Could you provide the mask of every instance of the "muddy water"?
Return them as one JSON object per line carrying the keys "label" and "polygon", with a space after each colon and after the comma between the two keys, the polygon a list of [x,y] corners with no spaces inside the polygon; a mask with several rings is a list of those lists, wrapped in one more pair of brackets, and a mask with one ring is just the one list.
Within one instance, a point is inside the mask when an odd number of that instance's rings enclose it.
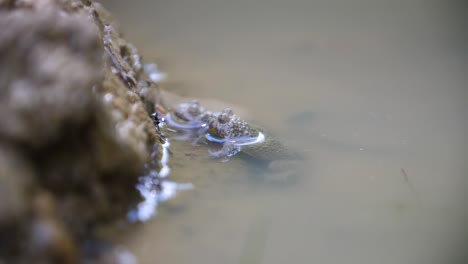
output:
{"label": "muddy water", "polygon": [[122,242],[134,252],[142,263],[419,263],[449,263],[455,261],[466,245],[466,215],[468,107],[468,91],[465,78],[467,57],[462,6],[450,1],[336,1],[278,0],[238,1],[188,0],[154,1],[103,1],[120,21],[127,38],[135,42],[147,59],[155,59],[168,74],[171,89],[191,96],[210,97],[245,107],[258,122],[305,155],[304,174],[296,184],[280,188],[262,184],[252,180],[258,171],[249,170],[249,161],[234,158],[226,163],[207,159],[206,150],[175,143],[171,178],[193,181],[196,188],[161,207],[156,219],[141,226]]}

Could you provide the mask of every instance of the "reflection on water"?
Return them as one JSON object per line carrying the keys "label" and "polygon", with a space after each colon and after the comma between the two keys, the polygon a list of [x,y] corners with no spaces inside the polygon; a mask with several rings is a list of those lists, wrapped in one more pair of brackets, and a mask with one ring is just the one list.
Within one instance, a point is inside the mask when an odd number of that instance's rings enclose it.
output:
{"label": "reflection on water", "polygon": [[468,93],[465,87],[466,45],[462,8],[447,1],[352,1],[262,0],[254,1],[174,0],[170,1],[104,1],[105,5],[115,13],[128,39],[133,40],[147,58],[156,60],[169,75],[169,81],[184,86],[178,90],[192,96],[211,97],[246,107],[254,119],[307,156],[306,173],[297,185],[278,188],[251,182],[245,161],[236,158],[224,163],[206,158],[206,148],[174,144],[171,177],[181,182],[192,181],[196,188],[162,207],[157,218],[139,228],[125,243],[145,263],[443,263],[460,252],[466,228],[466,166],[467,103]]}

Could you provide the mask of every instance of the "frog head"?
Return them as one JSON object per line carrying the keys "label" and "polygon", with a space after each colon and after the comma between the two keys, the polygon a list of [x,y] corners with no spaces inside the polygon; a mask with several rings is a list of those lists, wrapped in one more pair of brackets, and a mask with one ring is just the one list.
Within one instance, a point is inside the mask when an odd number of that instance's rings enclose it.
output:
{"label": "frog head", "polygon": [[219,138],[226,139],[238,138],[243,137],[255,137],[258,135],[258,131],[250,127],[246,121],[241,119],[233,113],[232,109],[226,107],[222,112],[214,113],[210,119],[209,126],[209,133],[214,136]]}
{"label": "frog head", "polygon": [[197,101],[199,100],[193,100],[187,103],[183,103],[179,104],[175,110],[173,112],[174,115],[181,120],[188,123],[194,122],[207,121],[207,117],[211,114]]}

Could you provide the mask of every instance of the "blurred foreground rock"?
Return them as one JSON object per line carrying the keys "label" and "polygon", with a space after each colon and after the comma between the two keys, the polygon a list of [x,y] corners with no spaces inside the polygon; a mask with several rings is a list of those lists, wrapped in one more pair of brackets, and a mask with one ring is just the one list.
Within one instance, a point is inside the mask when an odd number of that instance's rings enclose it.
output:
{"label": "blurred foreground rock", "polygon": [[93,260],[82,250],[84,242],[93,238],[95,228],[125,217],[129,209],[141,199],[134,186],[151,156],[157,156],[151,163],[157,170],[161,139],[147,111],[154,109],[155,91],[154,84],[147,82],[136,49],[121,38],[108,13],[92,1],[42,0],[0,0],[0,263],[76,263]]}

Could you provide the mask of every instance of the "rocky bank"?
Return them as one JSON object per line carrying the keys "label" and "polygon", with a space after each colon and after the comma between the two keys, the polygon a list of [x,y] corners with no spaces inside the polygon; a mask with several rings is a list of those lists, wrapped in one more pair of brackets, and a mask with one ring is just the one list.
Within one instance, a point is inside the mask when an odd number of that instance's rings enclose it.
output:
{"label": "rocky bank", "polygon": [[122,38],[115,23],[109,13],[98,4],[90,0],[0,0],[0,263],[119,263],[118,257],[103,250],[90,249],[86,245],[97,239],[95,232],[96,228],[123,218],[142,199],[134,186],[139,177],[149,170],[159,171],[163,139],[156,128],[150,115],[154,110],[158,97],[156,84],[150,81],[143,69],[141,58],[136,48]]}

